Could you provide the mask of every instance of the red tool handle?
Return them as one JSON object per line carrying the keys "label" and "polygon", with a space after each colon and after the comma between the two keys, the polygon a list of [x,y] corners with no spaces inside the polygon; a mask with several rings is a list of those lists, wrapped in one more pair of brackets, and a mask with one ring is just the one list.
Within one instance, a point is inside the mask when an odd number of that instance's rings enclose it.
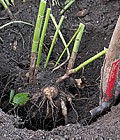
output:
{"label": "red tool handle", "polygon": [[115,87],[118,81],[117,82],[118,77],[117,79],[119,70],[120,63],[120,59],[119,59],[114,62],[112,64],[108,79],[106,92],[105,95],[106,93],[106,98],[104,98],[104,101],[111,100],[113,98],[115,97],[113,97],[115,93],[114,94],[115,90],[113,90]]}

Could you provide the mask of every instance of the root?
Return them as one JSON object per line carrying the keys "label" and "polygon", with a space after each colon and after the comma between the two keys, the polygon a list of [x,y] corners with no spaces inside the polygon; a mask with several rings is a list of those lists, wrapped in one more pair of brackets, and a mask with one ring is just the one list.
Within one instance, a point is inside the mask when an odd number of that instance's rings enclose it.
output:
{"label": "root", "polygon": [[73,103],[71,97],[68,97],[67,99],[69,102],[72,108],[76,115],[76,122],[78,122],[78,118],[79,118],[78,114],[73,105]]}
{"label": "root", "polygon": [[39,104],[39,110],[40,110],[46,101],[46,98],[44,96],[42,100]]}
{"label": "root", "polygon": [[70,75],[75,73],[74,69],[70,69],[72,70],[69,70],[62,76],[57,79],[56,83],[60,83],[64,81],[66,79],[70,77]]}
{"label": "root", "polygon": [[43,121],[43,129],[45,126],[45,121],[47,118],[50,112],[49,109],[49,101],[47,99],[47,110],[46,115]]}
{"label": "root", "polygon": [[[55,128],[58,122],[58,119],[63,119],[64,117],[64,121],[65,125],[68,124],[68,112],[67,103],[70,102],[68,103],[72,106],[71,107],[75,113],[76,117],[76,123],[78,120],[78,114],[74,107],[73,103],[72,102],[73,95],[69,93],[65,93],[65,92],[58,89],[57,87],[53,86],[46,86],[48,87],[44,87],[39,94],[37,93],[35,97],[38,99],[34,100],[33,96],[30,101],[32,105],[31,106],[30,110],[28,111],[24,120],[24,123],[30,124],[32,128],[36,126],[40,126],[45,129],[47,126],[47,125],[51,127],[51,126]],[[32,120],[34,121],[36,122],[32,122]],[[38,98],[37,96],[38,94]]]}
{"label": "root", "polygon": [[56,108],[58,108],[54,103],[52,99],[50,99],[51,104]]}
{"label": "root", "polygon": [[67,118],[67,108],[64,101],[61,99],[61,105],[62,113],[65,118],[65,123],[66,125],[68,121]]}
{"label": "root", "polygon": [[32,85],[34,81],[35,74],[35,70],[36,58],[36,56],[37,58],[36,53],[31,53],[31,58],[29,59],[31,59],[30,63],[29,76],[29,84]]}
{"label": "root", "polygon": [[[72,108],[76,115],[76,122],[78,122],[79,115],[78,114],[76,110],[73,105],[72,98],[74,98],[74,96],[73,95],[69,93],[69,95],[67,94],[64,93],[66,92],[61,91],[62,94],[61,93],[61,97],[63,94],[63,96],[67,98],[67,100],[70,104]],[[64,102],[63,105],[63,110],[64,112],[65,111],[64,113],[63,111],[63,114],[65,113],[66,116],[66,112],[65,109],[66,111],[65,107],[66,108],[65,102],[63,101]],[[66,117],[64,118],[67,120]],[[62,107],[61,106],[61,108],[62,108]],[[68,121],[66,121],[66,122],[67,122]]]}
{"label": "root", "polygon": [[43,90],[42,91],[44,95],[45,95],[48,100],[50,100],[56,98],[58,94],[58,89],[56,87],[52,86],[50,86],[43,88]]}
{"label": "root", "polygon": [[45,121],[50,113],[50,112],[49,108],[50,110],[49,105],[49,101],[47,99],[47,108],[46,115],[44,121]]}
{"label": "root", "polygon": [[56,126],[55,122],[54,113],[54,108],[52,102],[50,100],[51,109],[52,113],[53,125],[55,129],[55,124]]}

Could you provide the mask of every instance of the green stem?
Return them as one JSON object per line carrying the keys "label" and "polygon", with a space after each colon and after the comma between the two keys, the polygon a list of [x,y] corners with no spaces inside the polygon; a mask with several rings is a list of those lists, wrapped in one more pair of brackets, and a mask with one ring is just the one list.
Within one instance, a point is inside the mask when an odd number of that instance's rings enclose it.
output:
{"label": "green stem", "polygon": [[[106,53],[108,49],[105,48],[105,49],[94,56],[84,62],[77,67],[73,69],[74,73],[78,72],[80,70],[87,65],[91,63],[95,60],[99,58],[105,54],[106,54]],[[70,71],[71,71],[71,70],[70,69]]]}
{"label": "green stem", "polygon": [[61,11],[60,14],[61,15],[72,5],[75,1],[76,0],[72,0],[66,5],[65,6]]}
{"label": "green stem", "polygon": [[34,32],[33,41],[32,48],[32,52],[37,52],[39,40],[41,29],[44,15],[46,5],[46,1],[42,0],[44,1],[41,0],[38,13],[36,24]]}
{"label": "green stem", "polygon": [[[59,35],[65,47],[67,45],[63,36],[60,30],[59,31]],[[51,20],[52,18],[53,23],[57,29],[58,26],[53,15],[51,14],[50,13]]]}
{"label": "green stem", "polygon": [[6,3],[9,7],[10,3],[9,0],[5,0]]}
{"label": "green stem", "polygon": [[85,25],[81,23],[80,24],[79,26],[80,30],[76,37],[74,45],[72,52],[71,57],[68,64],[67,70],[69,70],[73,68],[74,66],[75,61],[78,51],[82,37],[84,31]]}
{"label": "green stem", "polygon": [[14,3],[14,0],[11,0],[12,5],[16,5]]}
{"label": "green stem", "polygon": [[82,69],[83,68],[87,65],[91,63],[95,60],[99,58],[105,54],[106,54],[106,53],[108,49],[105,48],[104,50],[92,57],[81,64],[77,67],[68,71],[67,70],[67,74],[66,72],[62,77],[58,78],[59,79],[55,82],[58,83],[59,83],[63,81],[68,78],[69,78],[70,75],[75,73]]}
{"label": "green stem", "polygon": [[65,52],[72,42],[80,30],[80,27],[79,27],[71,39],[68,43],[63,51],[59,57],[55,65],[56,66],[59,62],[63,56]]}
{"label": "green stem", "polygon": [[44,67],[45,69],[47,67],[51,54],[56,40],[59,30],[64,19],[64,16],[62,16],[60,20],[57,28],[52,41],[51,46],[48,53],[46,61]]}
{"label": "green stem", "polygon": [[51,9],[49,8],[48,7],[47,11],[44,24],[41,35],[39,46],[38,54],[36,66],[39,67],[40,65],[41,57],[43,45],[44,40],[47,27],[50,15]]}
{"label": "green stem", "polygon": [[43,19],[46,6],[46,1],[45,0],[41,0],[39,7],[37,19],[35,28],[34,32],[33,41],[31,52],[30,64],[29,77],[29,84],[32,84],[34,79],[35,66],[36,66],[37,53],[39,40],[41,30]]}
{"label": "green stem", "polygon": [[[59,35],[63,43],[64,47],[68,46],[67,45],[63,36],[60,30],[59,31]],[[57,24],[53,15],[51,13],[50,16],[56,28],[57,28],[58,25]],[[65,62],[67,62],[68,61],[70,57],[70,53],[68,47],[67,49],[67,57]],[[64,64],[63,62],[60,66],[64,65]],[[57,65],[57,64],[56,63],[56,65]],[[55,67],[55,69],[56,69],[56,68]]]}
{"label": "green stem", "polygon": [[12,17],[13,19],[13,16],[7,5],[4,0],[0,0],[0,2],[8,13],[11,19]]}
{"label": "green stem", "polygon": [[85,25],[81,23],[80,24],[79,26],[80,30],[76,37],[73,49],[73,52],[77,53],[79,48],[79,47],[82,37],[84,31]]}

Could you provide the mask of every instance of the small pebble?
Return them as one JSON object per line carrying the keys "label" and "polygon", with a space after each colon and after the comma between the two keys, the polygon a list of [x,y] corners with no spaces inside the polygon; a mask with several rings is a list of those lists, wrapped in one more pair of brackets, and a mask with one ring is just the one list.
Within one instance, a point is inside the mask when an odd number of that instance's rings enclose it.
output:
{"label": "small pebble", "polygon": [[88,14],[88,10],[86,9],[84,9],[80,11],[75,14],[75,17],[84,17]]}

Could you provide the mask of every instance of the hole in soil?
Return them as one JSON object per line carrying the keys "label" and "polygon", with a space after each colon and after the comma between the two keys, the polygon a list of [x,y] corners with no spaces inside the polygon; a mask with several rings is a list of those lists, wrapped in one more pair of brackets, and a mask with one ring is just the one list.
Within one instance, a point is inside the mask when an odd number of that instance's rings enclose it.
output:
{"label": "hole in soil", "polygon": [[80,95],[80,90],[76,87],[69,87],[69,89],[68,89],[71,94],[74,95]]}
{"label": "hole in soil", "polygon": [[36,131],[37,130],[39,129],[47,131],[51,131],[52,129],[61,125],[64,126],[65,124],[64,120],[65,119],[61,118],[56,122],[52,122],[54,121],[50,119],[47,119],[44,121],[45,118],[41,118],[43,119],[38,119],[37,121],[34,119],[30,121],[26,121],[24,125],[23,126],[20,124],[16,127],[22,128],[26,127],[27,129]]}
{"label": "hole in soil", "polygon": [[[6,95],[6,96],[2,98],[2,102],[1,107],[4,112],[9,114],[10,115],[14,115],[15,117],[19,116],[19,117],[18,121],[14,124],[14,126],[21,129],[26,128],[30,130],[34,130],[35,131],[39,129],[44,130],[51,131],[52,129],[61,125],[66,125],[64,116],[62,114],[61,109],[60,107],[60,111],[56,111],[54,115],[54,121],[53,118],[51,116],[47,118],[45,118],[45,115],[43,110],[46,109],[46,105],[45,103],[42,109],[36,112],[36,108],[34,106],[32,110],[31,108],[30,107],[29,101],[25,106],[18,107],[12,106],[14,105],[9,104],[9,96],[10,92],[9,90],[5,92],[4,95]],[[83,102],[82,100],[81,104],[80,101],[73,101],[73,106],[75,107],[76,111],[76,112],[73,109],[68,101],[66,102],[66,106],[68,110],[68,123],[76,123],[76,117],[77,117],[75,113],[77,112],[78,110],[78,118],[81,114],[81,112],[79,112],[79,110],[86,106],[81,105],[83,103],[85,105],[85,103],[86,101]],[[85,115],[85,116],[82,117],[82,119],[84,118],[86,122],[86,120],[85,118],[89,117]],[[80,121],[81,118],[80,117],[78,121]],[[43,112],[43,114],[40,113]],[[79,105],[81,106],[80,108]],[[71,87],[70,90],[71,91]],[[30,108],[31,110],[30,112]],[[86,112],[85,113],[86,115]],[[35,113],[37,114],[34,114]],[[74,88],[72,90],[73,90]]]}
{"label": "hole in soil", "polygon": [[[31,86],[29,86],[28,82],[28,78],[25,74],[29,71],[27,70],[20,69],[8,77],[8,79],[4,80],[4,97],[2,97],[1,103],[1,107],[4,112],[19,118],[17,122],[13,125],[18,128],[22,128],[21,129],[25,128],[36,131],[38,129],[50,131],[54,128],[63,125],[63,126],[70,123],[82,122],[82,124],[87,124],[89,116],[89,113],[88,113],[90,109],[96,106],[97,99],[97,95],[92,102],[93,99],[92,95],[94,95],[98,89],[95,86],[95,90],[91,89],[94,87],[87,87],[84,89],[80,89],[74,86],[73,81],[70,81],[70,79],[65,80],[62,84],[56,85],[55,84],[56,79],[62,75],[63,75],[64,71],[60,72],[56,75],[56,71],[55,73],[51,73],[51,69],[45,70],[44,71],[40,70],[40,75],[38,75],[39,80],[35,82],[35,84]],[[9,101],[10,93],[11,89],[15,89],[15,93],[19,93],[24,92],[32,93],[30,99],[25,105],[21,106],[12,105]],[[49,94],[49,92],[51,92],[54,91],[54,95],[53,93]],[[93,94],[91,95],[90,94],[91,90]],[[84,96],[84,99],[80,98]]]}
{"label": "hole in soil", "polygon": [[[27,129],[35,131],[39,129],[41,130],[50,131],[54,128],[59,126],[62,125],[64,126],[65,125],[65,121],[63,116],[62,116],[61,112],[57,112],[59,113],[59,117],[58,114],[55,114],[57,119],[56,120],[52,120],[54,119],[50,117],[51,118],[45,118],[45,115],[41,113],[44,108],[45,110],[44,106],[39,112],[38,110],[37,114],[35,114],[34,113],[37,113],[33,111],[37,108],[32,108],[34,109],[31,111],[33,112],[29,112],[30,111],[28,106],[30,105],[27,106],[27,103],[25,107],[24,106],[18,107],[12,106],[14,105],[9,104],[9,97],[7,96],[10,92],[11,91],[7,92],[4,94],[8,94],[2,98],[2,100],[1,107],[4,112],[10,115],[12,115],[17,118],[18,118],[18,122],[17,120],[14,125],[17,128],[24,129],[22,128],[27,128]],[[35,115],[34,117],[29,113],[32,113]]]}
{"label": "hole in soil", "polygon": [[[2,110],[7,113],[11,115],[11,114],[15,116],[16,117],[20,116],[19,117],[18,121],[14,124],[14,126],[21,129],[26,128],[30,130],[34,130],[35,131],[39,129],[49,131],[53,130],[52,129],[61,125],[63,126],[67,124],[65,121],[65,117],[62,115],[61,108],[60,109],[60,110],[55,112],[54,114],[54,118],[53,118],[50,116],[49,115],[47,119],[46,116],[47,115],[43,113],[47,112],[42,111],[47,109],[46,104],[44,104],[43,108],[42,108],[36,113],[35,109],[36,110],[38,108],[34,107],[33,108],[32,110],[32,105],[30,108],[29,101],[25,106],[17,107],[16,107],[8,103],[9,101],[9,97],[6,96],[6,97],[2,99],[2,103],[3,101],[4,103],[2,107]],[[82,110],[85,109],[88,104],[87,105],[87,101],[83,100],[85,101],[74,100],[72,105],[74,105],[71,107],[70,103],[67,100],[66,105],[66,106],[68,110],[67,119],[68,119],[68,123],[73,123],[80,122],[84,125],[87,125],[89,121],[90,117],[88,113],[89,111],[89,109],[84,111]],[[11,92],[9,91],[4,94],[8,94],[7,95]],[[74,108],[76,110],[73,110],[73,107],[72,109],[73,106]],[[31,112],[30,110],[31,109]]]}

